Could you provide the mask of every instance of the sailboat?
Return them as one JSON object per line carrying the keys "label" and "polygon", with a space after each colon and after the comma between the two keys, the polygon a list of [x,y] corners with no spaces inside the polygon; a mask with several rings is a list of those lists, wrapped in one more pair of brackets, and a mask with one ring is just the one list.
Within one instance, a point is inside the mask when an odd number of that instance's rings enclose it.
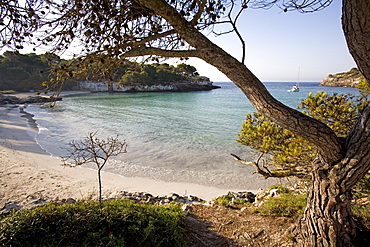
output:
{"label": "sailboat", "polygon": [[287,91],[290,92],[299,92],[300,88],[299,90],[299,81],[300,67],[298,69],[297,83],[289,90]]}
{"label": "sailboat", "polygon": [[297,84],[293,86],[290,90],[287,91],[289,92],[299,92],[300,89],[299,88],[298,82]]}

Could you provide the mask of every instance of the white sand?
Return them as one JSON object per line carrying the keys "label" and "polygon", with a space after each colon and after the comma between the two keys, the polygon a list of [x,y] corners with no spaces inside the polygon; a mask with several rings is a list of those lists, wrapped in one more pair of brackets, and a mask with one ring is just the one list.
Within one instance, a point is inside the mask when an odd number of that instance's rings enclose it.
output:
{"label": "white sand", "polygon": [[[33,198],[45,198],[50,200],[71,198],[80,199],[86,199],[97,195],[98,188],[97,181],[97,174],[95,170],[83,168],[75,168],[63,167],[60,159],[51,157],[35,142],[33,136],[35,136],[37,130],[30,128],[25,117],[21,117],[20,109],[9,106],[0,106],[0,210],[7,202],[18,202],[20,205],[25,204]],[[226,194],[228,191],[216,188],[208,187],[195,184],[166,182],[153,180],[144,178],[129,178],[109,173],[103,173],[102,177],[103,189],[103,194],[107,196],[116,191],[145,192],[155,195],[168,195],[172,193],[176,193],[182,195],[194,195],[206,200],[210,200],[220,195]]]}

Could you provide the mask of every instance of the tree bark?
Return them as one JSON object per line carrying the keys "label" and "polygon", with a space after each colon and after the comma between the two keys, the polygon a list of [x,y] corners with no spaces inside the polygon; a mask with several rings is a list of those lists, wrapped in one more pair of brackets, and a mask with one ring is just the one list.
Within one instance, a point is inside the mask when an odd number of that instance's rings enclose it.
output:
{"label": "tree bark", "polygon": [[292,230],[293,235],[297,241],[299,246],[335,246],[339,247],[346,246],[352,246],[356,232],[355,224],[353,220],[350,206],[351,200],[351,194],[350,190],[340,186],[340,181],[336,173],[335,169],[323,169],[324,165],[318,160],[316,160],[312,176],[312,187],[308,195],[307,206],[303,215]]}
{"label": "tree bark", "polygon": [[342,26],[349,50],[350,53],[354,59],[359,69],[362,73],[367,81],[370,82],[370,13],[370,1],[366,0],[343,0],[342,17]]}

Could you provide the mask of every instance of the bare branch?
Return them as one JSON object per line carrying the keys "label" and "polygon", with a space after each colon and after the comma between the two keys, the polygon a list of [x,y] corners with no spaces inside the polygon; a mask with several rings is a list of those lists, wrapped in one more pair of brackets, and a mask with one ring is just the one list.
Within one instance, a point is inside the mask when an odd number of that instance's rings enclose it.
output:
{"label": "bare branch", "polygon": [[90,132],[85,139],[81,140],[74,140],[70,142],[71,149],[68,156],[62,157],[63,165],[73,167],[90,163],[94,163],[97,167],[98,172],[99,194],[99,201],[101,204],[102,198],[101,171],[111,156],[118,156],[119,154],[126,153],[127,145],[125,141],[122,142],[118,140],[118,135],[115,137],[108,137],[107,140],[101,140],[94,136],[98,133],[96,132]]}

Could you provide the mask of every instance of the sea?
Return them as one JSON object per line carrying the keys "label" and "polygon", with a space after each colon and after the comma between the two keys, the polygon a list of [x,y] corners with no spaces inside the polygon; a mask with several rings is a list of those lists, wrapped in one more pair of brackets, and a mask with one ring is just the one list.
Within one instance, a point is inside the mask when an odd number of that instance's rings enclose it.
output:
{"label": "sea", "polygon": [[[46,152],[55,157],[59,157],[67,155],[70,149],[69,141],[83,139],[91,132],[97,132],[96,137],[104,139],[118,135],[118,139],[127,143],[127,152],[116,157],[111,157],[103,170],[121,175],[125,177],[143,177],[161,181],[193,183],[223,189],[243,191],[254,191],[280,182],[276,179],[266,179],[255,173],[253,167],[244,165],[234,160],[230,153],[235,154],[246,160],[254,161],[259,154],[255,151],[240,144],[236,140],[247,113],[255,112],[254,108],[237,86],[230,82],[213,82],[222,88],[207,91],[185,92],[151,92],[129,93],[91,93],[66,96],[53,107],[34,105],[30,105],[24,110],[33,115],[38,127],[38,133],[34,136],[35,140]],[[294,109],[310,92],[325,91],[329,93],[344,93],[359,94],[357,88],[333,87],[319,86],[319,82],[312,82],[300,83],[300,92],[287,92],[296,83],[290,82],[265,82],[265,86],[278,100]]]}

